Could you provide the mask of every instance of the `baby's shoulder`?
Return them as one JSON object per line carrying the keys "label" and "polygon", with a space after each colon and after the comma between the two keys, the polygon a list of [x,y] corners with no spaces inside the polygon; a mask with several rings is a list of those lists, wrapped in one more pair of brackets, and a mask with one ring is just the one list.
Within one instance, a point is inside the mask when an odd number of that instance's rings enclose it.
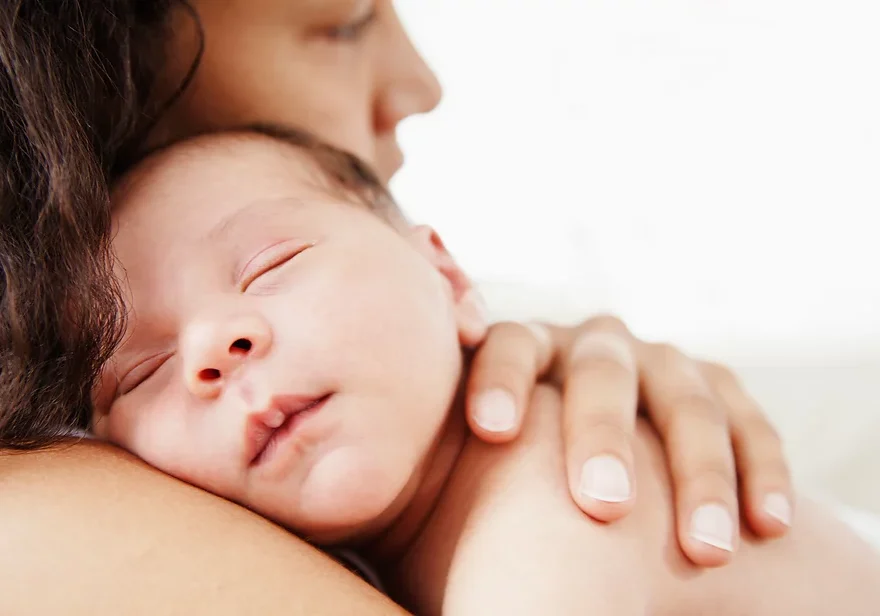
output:
{"label": "baby's shoulder", "polygon": [[[503,515],[532,516],[539,520],[570,518],[582,524],[584,516],[571,498],[567,482],[562,431],[562,400],[557,388],[540,384],[533,393],[521,433],[515,441],[502,446],[483,443],[474,437],[470,439],[464,450],[447,497],[454,497],[455,490],[465,490],[469,492],[474,504],[470,517],[475,520],[491,511],[491,517]],[[464,485],[456,486],[455,481],[460,481]],[[466,479],[462,480],[457,475],[464,475]]]}
{"label": "baby's shoulder", "polygon": [[[626,584],[629,598],[638,604],[644,595],[631,586],[638,555],[633,543],[607,531],[607,526],[589,519],[572,500],[566,478],[560,396],[555,389],[543,386],[536,388],[522,433],[516,441],[507,445],[489,445],[470,439],[421,542],[419,560],[431,563],[429,575],[443,580],[442,597],[443,610],[452,613],[578,613],[594,608],[601,612],[606,600],[620,601]],[[446,563],[445,570],[437,570],[437,562]]]}

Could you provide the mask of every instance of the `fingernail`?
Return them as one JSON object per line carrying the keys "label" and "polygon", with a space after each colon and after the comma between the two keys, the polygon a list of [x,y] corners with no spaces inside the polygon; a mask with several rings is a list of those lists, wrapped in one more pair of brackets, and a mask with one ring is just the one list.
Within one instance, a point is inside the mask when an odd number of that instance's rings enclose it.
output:
{"label": "fingernail", "polygon": [[476,401],[475,421],[480,427],[489,432],[505,432],[512,429],[515,425],[516,419],[516,401],[511,393],[502,389],[495,389],[480,394]]}
{"label": "fingernail", "polygon": [[608,455],[592,457],[583,466],[579,486],[579,490],[582,495],[604,502],[618,503],[631,499],[631,486],[627,470],[623,463],[616,457]]}
{"label": "fingernail", "polygon": [[788,498],[783,493],[771,493],[764,497],[763,505],[764,511],[770,516],[787,526],[791,526],[792,514],[792,509]]}
{"label": "fingernail", "polygon": [[691,520],[690,535],[696,540],[729,552],[733,552],[734,525],[732,516],[724,506],[719,504],[708,504],[699,507],[694,513]]}

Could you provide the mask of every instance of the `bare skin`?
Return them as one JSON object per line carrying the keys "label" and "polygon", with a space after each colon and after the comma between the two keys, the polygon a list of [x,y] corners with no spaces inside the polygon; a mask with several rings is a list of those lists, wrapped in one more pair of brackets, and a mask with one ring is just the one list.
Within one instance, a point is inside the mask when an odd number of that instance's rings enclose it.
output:
{"label": "bare skin", "polygon": [[[610,501],[584,468],[595,456],[611,457],[620,471],[609,476],[631,475],[630,441],[639,405],[644,409],[667,446],[679,520],[679,539],[690,559],[703,566],[718,566],[733,558],[733,553],[715,550],[691,537],[690,524],[702,505],[723,503],[733,529],[741,510],[751,530],[766,538],[784,535],[790,511],[791,485],[781,444],[757,404],[748,397],[728,369],[689,358],[671,346],[640,341],[616,318],[595,316],[576,328],[550,328],[549,345],[556,360],[551,372],[565,394],[567,469],[572,497],[588,516],[608,522],[624,517],[639,497],[633,481],[621,481]],[[158,124],[152,136],[154,144],[202,131],[236,127],[259,122],[302,128],[364,159],[387,182],[404,161],[396,135],[403,119],[431,111],[441,100],[440,84],[409,39],[390,0],[223,0],[192,0],[204,34],[204,54],[191,86]],[[484,346],[478,351],[468,391],[469,424],[476,435],[489,443],[513,441],[519,431],[536,377],[545,377],[549,362],[534,362],[535,338],[517,327],[493,326]],[[199,47],[198,29],[190,11],[174,10],[163,81],[168,97],[188,72]],[[500,400],[508,399],[498,424],[486,399]],[[783,514],[767,507],[766,498],[783,499]]]}
{"label": "bare skin", "polygon": [[92,442],[83,442],[38,453],[0,455],[0,572],[0,614],[64,614],[76,616],[185,614],[189,616],[294,615],[388,615],[404,613],[400,608],[317,550],[264,519],[240,507],[160,473],[114,447]]}
{"label": "bare skin", "polygon": [[[744,533],[739,557],[729,567],[700,571],[686,560],[675,541],[669,479],[660,443],[650,429],[640,424],[635,450],[641,498],[632,516],[611,526],[587,521],[569,497],[564,477],[557,397],[543,388],[536,399],[522,439],[503,448],[470,441],[439,507],[406,565],[412,578],[396,580],[399,585],[426,577],[428,565],[446,568],[449,589],[424,588],[423,611],[457,613],[456,605],[489,605],[498,613],[540,613],[567,586],[578,601],[553,612],[641,614],[647,605],[657,614],[716,613],[720,614],[839,613],[869,615],[880,600],[875,581],[880,575],[877,557],[845,528],[804,502],[791,534],[782,540],[761,542]],[[0,613],[93,615],[140,614],[395,614],[404,612],[322,554],[273,524],[231,503],[159,473],[113,447],[88,441],[41,453],[0,455],[0,541]],[[535,587],[534,580],[555,580],[538,594],[520,595],[516,590]],[[517,585],[517,576],[529,577],[531,584]],[[519,529],[511,542],[510,524]]]}
{"label": "bare skin", "polygon": [[[0,455],[0,613],[132,614],[353,613],[396,613],[395,608],[310,547],[241,509],[146,468],[112,448],[77,443],[64,450],[22,455]],[[226,102],[228,116],[210,118],[220,124],[245,120],[277,120],[308,129],[366,157],[387,179],[401,163],[393,131],[403,118],[432,109],[440,96],[436,80],[413,51],[386,2],[381,3],[381,35],[370,38],[372,53],[346,53],[350,40],[341,45],[342,53],[327,56],[338,44],[324,26],[347,26],[342,32],[361,22],[361,14],[348,15],[340,2],[307,3],[341,13],[326,21],[324,15],[269,13],[271,5],[287,11],[293,5],[283,0],[228,2],[195,1],[207,32],[207,53],[195,87],[157,138],[202,127],[193,124]],[[691,379],[693,361],[680,362],[674,378],[651,377],[651,370],[626,369],[622,387],[610,387],[600,354],[597,368],[581,361],[571,379],[591,396],[571,396],[570,473],[575,483],[580,465],[595,452],[612,451],[629,461],[627,439],[618,437],[629,431],[636,406],[629,393],[643,375],[649,382],[664,381],[677,393],[658,408],[677,409],[676,400],[715,400],[693,394],[703,391],[705,378]],[[718,498],[736,502],[727,428],[711,427],[711,438],[698,429],[714,405],[695,411],[692,405],[681,422],[666,422],[669,437],[692,445],[669,453],[692,464],[678,464],[692,480],[678,491],[679,512]],[[769,536],[786,530],[763,513],[760,500],[765,493],[789,490],[783,463],[760,466],[754,461],[781,460],[781,447],[749,428],[760,424],[748,404],[725,404],[722,410],[754,455],[738,460],[740,472],[750,479],[749,510]],[[502,387],[512,390],[524,402],[535,372],[508,360],[532,354],[534,343],[497,332],[487,353],[507,360],[481,362],[474,391]],[[306,39],[302,35],[313,31],[326,41],[308,48],[320,55],[314,63],[247,61],[247,52],[258,52],[272,42],[265,37],[246,37],[250,25],[274,33],[282,46]],[[575,330],[555,330],[559,354],[596,331],[607,342],[606,327],[594,320]],[[615,520],[627,509],[588,500],[580,504],[593,515]],[[251,79],[270,88],[264,95],[246,79],[273,65],[294,70],[281,80],[275,75]],[[171,54],[182,66],[168,68],[168,82],[176,87],[193,54]],[[617,334],[644,365],[665,365],[669,362],[651,362],[627,331]],[[514,437],[525,408],[522,403],[513,429],[496,435],[477,429],[484,438],[500,440]],[[191,29],[183,28],[177,42],[185,49]],[[615,409],[614,424],[623,428],[607,430],[609,408]],[[276,97],[281,82],[295,95]],[[714,392],[719,381],[703,371]],[[708,471],[718,468],[725,461],[723,478]],[[233,52],[237,63],[226,62],[224,52]],[[331,71],[326,57],[341,59]],[[725,441],[722,447],[707,447],[719,438]],[[303,60],[305,47],[290,55]],[[370,63],[362,71],[352,62]],[[226,19],[211,9],[223,8]],[[281,26],[293,23],[293,33]]]}
{"label": "bare skin", "polygon": [[775,541],[758,540],[744,529],[737,558],[726,567],[700,570],[687,560],[676,542],[671,483],[657,433],[640,419],[634,440],[635,464],[641,499],[630,516],[610,526],[584,519],[569,498],[565,482],[560,399],[553,389],[538,388],[520,440],[505,447],[489,447],[459,432],[467,441],[438,505],[403,559],[390,573],[391,583],[406,596],[405,604],[418,614],[584,614],[700,614],[770,616],[781,614],[874,614],[880,601],[880,556],[844,526],[808,500],[799,502],[798,517],[788,536]]}

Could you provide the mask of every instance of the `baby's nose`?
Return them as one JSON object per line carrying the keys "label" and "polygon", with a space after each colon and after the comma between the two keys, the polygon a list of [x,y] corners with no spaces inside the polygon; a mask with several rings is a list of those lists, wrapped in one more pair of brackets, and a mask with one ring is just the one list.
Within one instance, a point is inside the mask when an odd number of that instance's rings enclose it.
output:
{"label": "baby's nose", "polygon": [[188,388],[194,395],[205,398],[212,398],[218,396],[231,375],[251,359],[265,355],[271,346],[271,329],[265,319],[255,315],[233,317],[198,321],[191,324],[185,333],[182,348],[184,359],[184,376]]}

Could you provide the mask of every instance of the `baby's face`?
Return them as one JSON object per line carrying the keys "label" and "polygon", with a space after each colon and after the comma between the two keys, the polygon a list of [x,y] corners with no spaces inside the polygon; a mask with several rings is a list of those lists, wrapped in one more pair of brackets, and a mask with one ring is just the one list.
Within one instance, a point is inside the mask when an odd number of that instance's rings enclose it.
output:
{"label": "baby's face", "polygon": [[94,423],[95,433],[134,452],[150,464],[174,476],[245,505],[318,541],[338,541],[365,532],[418,481],[421,465],[439,435],[462,372],[460,342],[478,338],[480,326],[462,278],[434,238],[423,230],[398,232],[363,206],[341,202],[317,186],[315,166],[304,152],[262,137],[232,139],[200,148],[183,145],[147,163],[116,195],[114,247],[130,310],[126,340],[105,370]]}

